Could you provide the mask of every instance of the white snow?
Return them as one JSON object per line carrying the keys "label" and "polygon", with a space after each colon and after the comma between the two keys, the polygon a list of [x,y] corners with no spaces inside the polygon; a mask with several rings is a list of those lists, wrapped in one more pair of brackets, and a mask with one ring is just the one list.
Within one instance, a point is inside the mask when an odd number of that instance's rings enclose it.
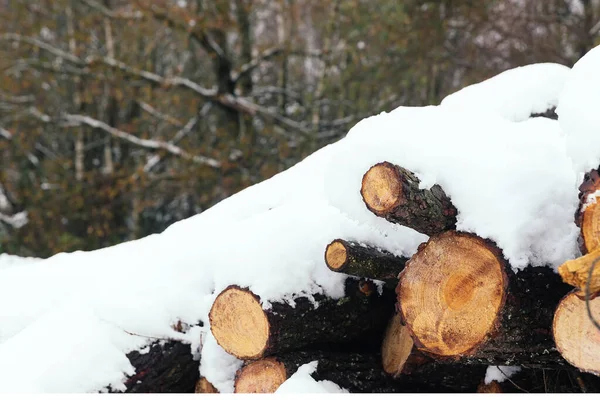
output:
{"label": "white snow", "polygon": [[600,45],[590,51],[575,64],[565,83],[559,102],[557,110],[561,127],[566,136],[568,152],[574,164],[575,172],[584,173],[593,168],[597,168],[600,162]]}
{"label": "white snow", "polygon": [[310,375],[315,372],[318,365],[318,361],[313,361],[302,366],[276,390],[276,393],[348,393],[347,390],[330,381],[325,380],[321,381],[317,381]]}
{"label": "white snow", "polygon": [[521,367],[517,366],[488,366],[485,377],[484,382],[486,385],[494,381],[500,382],[500,383],[505,381],[521,370]]}
{"label": "white snow", "polygon": [[4,254],[0,254],[0,270],[28,264],[39,261],[42,259],[31,257],[20,257],[2,253]]}
{"label": "white snow", "polygon": [[[283,173],[234,195],[199,215],[173,225],[163,233],[93,252],[76,252],[0,270],[0,391],[93,392],[110,386],[121,390],[126,376],[134,373],[125,353],[148,345],[149,337],[181,340],[189,343],[192,354],[202,353],[200,372],[222,392],[232,392],[234,374],[242,363],[223,351],[209,332],[207,315],[216,295],[231,283],[248,287],[260,297],[265,307],[275,300],[291,300],[295,295],[319,292],[335,297],[342,296],[344,276],[332,272],[323,264],[324,247],[336,237],[368,243],[400,255],[410,256],[427,237],[408,228],[394,225],[368,212],[359,194],[361,178],[370,165],[386,160],[412,170],[422,179],[422,188],[440,183],[459,211],[457,228],[496,241],[515,270],[528,265],[557,265],[577,255],[577,229],[573,221],[580,177],[567,151],[568,135],[577,135],[584,142],[593,131],[580,129],[565,136],[558,122],[543,118],[521,119],[554,103],[564,69],[548,65],[521,69],[530,79],[508,79],[500,84],[480,84],[475,92],[483,105],[488,95],[489,112],[475,112],[459,99],[460,92],[440,106],[399,109],[365,119],[352,128],[346,138],[319,151]],[[180,334],[171,327],[180,321],[190,326],[205,324]],[[514,109],[506,108],[507,96],[511,91],[518,99]]]}
{"label": "white snow", "polygon": [[528,119],[531,114],[542,113],[558,105],[558,99],[570,70],[568,67],[559,64],[549,63],[539,63],[510,69],[478,84],[474,84],[446,97],[442,102],[443,106],[462,109],[472,113],[492,113],[503,118],[516,122]]}

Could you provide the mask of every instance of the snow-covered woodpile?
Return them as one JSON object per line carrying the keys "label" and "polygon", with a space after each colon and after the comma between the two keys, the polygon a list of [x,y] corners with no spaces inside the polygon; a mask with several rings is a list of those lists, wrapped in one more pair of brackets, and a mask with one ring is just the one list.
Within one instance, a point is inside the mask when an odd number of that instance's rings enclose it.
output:
{"label": "snow-covered woodpile", "polygon": [[426,391],[453,392],[563,392],[600,391],[600,333],[589,316],[600,319],[599,276],[596,264],[600,241],[600,174],[600,48],[595,48],[571,69],[555,64],[538,64],[511,70],[449,96],[438,106],[415,108],[404,107],[362,120],[340,141],[317,152],[290,169],[225,200],[199,215],[175,224],[161,234],[91,252],[78,252],[3,266],[0,258],[0,391],[59,392],[129,391],[136,392],[422,392]]}

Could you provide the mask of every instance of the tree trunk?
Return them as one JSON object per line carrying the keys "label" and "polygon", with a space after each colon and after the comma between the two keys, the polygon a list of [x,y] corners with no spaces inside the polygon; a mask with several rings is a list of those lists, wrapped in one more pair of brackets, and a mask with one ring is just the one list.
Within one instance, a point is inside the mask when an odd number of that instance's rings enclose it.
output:
{"label": "tree trunk", "polygon": [[414,229],[417,231],[431,236],[454,228],[456,224],[456,218],[457,210],[452,204],[449,198],[439,186],[435,185],[430,189],[419,189],[419,180],[412,172],[388,162],[382,162],[371,167],[362,178],[361,194],[367,208],[375,214],[388,220]]}
{"label": "tree trunk", "polygon": [[340,239],[336,239],[327,246],[325,254],[325,262],[329,269],[333,271],[364,278],[386,281],[397,281],[398,274],[402,271],[407,260],[407,258],[396,256],[386,251],[373,247],[354,242],[350,242]]}
{"label": "tree trunk", "polygon": [[[582,371],[600,375],[600,327],[594,326],[587,309],[585,299],[581,299],[576,292],[571,292],[561,300],[556,310],[553,323],[553,333],[557,349],[568,362]],[[600,321],[600,297],[589,301],[590,311],[592,316],[596,321]]]}
{"label": "tree trunk", "polygon": [[403,376],[399,379],[394,379],[386,374],[382,368],[379,354],[336,353],[317,351],[303,351],[279,355],[259,360],[248,364],[237,373],[235,384],[235,393],[272,393],[301,366],[314,361],[318,361],[317,370],[311,375],[316,381],[325,380],[331,381],[348,390],[355,393],[399,393],[422,392],[472,392],[476,391],[478,380],[473,377],[484,376],[486,367],[482,366],[444,366],[432,364],[418,373]]}
{"label": "tree trunk", "polygon": [[136,373],[125,381],[128,393],[194,393],[196,384],[199,379],[199,361],[194,361],[189,344],[173,341],[165,343],[158,341],[151,345],[150,350],[144,353],[137,351],[130,352],[127,356],[131,363],[135,367]]}
{"label": "tree trunk", "polygon": [[427,243],[422,245],[401,274],[397,292],[401,314],[409,329],[418,348],[440,360],[497,365],[518,365],[560,368],[566,366],[566,362],[555,349],[551,334],[553,312],[560,299],[569,289],[549,267],[529,267],[515,274],[504,260],[500,250],[493,244],[474,235],[451,231],[431,238]]}
{"label": "tree trunk", "polygon": [[302,296],[294,299],[295,306],[282,302],[271,303],[270,309],[263,309],[259,297],[249,290],[234,286],[230,286],[220,293],[213,304],[209,316],[212,333],[221,347],[230,354],[245,360],[258,359],[268,355],[304,347],[308,345],[322,343],[348,343],[361,338],[379,338],[382,333],[393,310],[393,295],[385,291],[381,295],[371,282],[348,279],[345,284],[345,298],[333,299],[315,293],[312,300]]}

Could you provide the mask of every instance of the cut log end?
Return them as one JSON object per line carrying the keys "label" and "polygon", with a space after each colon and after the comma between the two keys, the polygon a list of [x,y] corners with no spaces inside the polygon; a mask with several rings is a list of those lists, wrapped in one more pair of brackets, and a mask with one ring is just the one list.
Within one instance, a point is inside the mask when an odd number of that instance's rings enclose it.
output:
{"label": "cut log end", "polygon": [[239,371],[235,381],[234,393],[274,393],[287,378],[287,373],[284,364],[271,357],[253,362],[247,365]]}
{"label": "cut log end", "polygon": [[234,356],[244,359],[253,359],[260,358],[267,346],[269,337],[270,326],[266,315],[257,297],[248,290],[234,286],[230,286],[222,292],[216,298],[209,315],[212,333],[220,346]]}
{"label": "cut log end", "polygon": [[[589,280],[589,286],[590,294],[595,297],[596,295],[600,293],[600,249],[597,249],[586,255],[573,260],[570,260],[561,265],[558,270],[559,273],[564,282],[577,288],[580,289],[580,297],[583,297]],[[593,263],[596,263],[594,269],[592,270]],[[592,272],[591,279],[590,278],[590,271]]]}
{"label": "cut log end", "polygon": [[218,393],[220,392],[206,379],[207,378],[201,377],[198,381],[195,387],[195,393],[207,394]]}
{"label": "cut log end", "polygon": [[578,211],[576,215],[576,219],[577,225],[581,227],[580,246],[583,253],[588,253],[600,247],[600,206],[597,204],[600,199],[600,176],[597,170],[592,170],[585,175],[583,183],[579,186],[580,196],[580,202]]}
{"label": "cut log end", "polygon": [[414,344],[407,327],[401,323],[401,318],[399,314],[395,314],[392,318],[386,330],[382,346],[382,358],[383,368],[386,373],[396,378],[401,375],[406,362],[412,351]]}
{"label": "cut log end", "polygon": [[503,393],[503,391],[501,385],[496,381],[492,381],[488,384],[487,384],[483,382],[479,385],[477,389],[477,393]]}
{"label": "cut log end", "polygon": [[[553,325],[553,332],[556,346],[560,353],[569,363],[585,372],[600,375],[600,331],[593,324],[588,315],[585,300],[580,299],[575,292],[571,292],[561,300],[555,313]],[[592,315],[596,320],[600,320],[600,297],[590,301],[590,307]]]}
{"label": "cut log end", "polygon": [[325,260],[328,267],[333,270],[338,270],[342,268],[346,264],[347,260],[347,252],[346,247],[343,242],[339,240],[335,240],[327,246],[325,256]]}
{"label": "cut log end", "polygon": [[600,248],[600,207],[597,201],[599,200],[596,195],[591,194],[596,202],[586,205],[582,211],[581,226],[582,248],[583,251],[588,253]]}
{"label": "cut log end", "polygon": [[490,243],[474,235],[450,231],[431,238],[412,258],[401,275],[397,291],[402,316],[411,330],[416,344],[419,349],[441,356],[459,356],[466,355],[481,345],[494,331],[505,301],[508,282],[508,278],[505,271],[506,265],[499,249]]}
{"label": "cut log end", "polygon": [[397,168],[393,164],[386,162],[382,162],[371,167],[363,177],[361,189],[362,196],[368,208],[377,215],[384,215],[395,208],[399,203],[401,199],[402,189],[400,177]]}

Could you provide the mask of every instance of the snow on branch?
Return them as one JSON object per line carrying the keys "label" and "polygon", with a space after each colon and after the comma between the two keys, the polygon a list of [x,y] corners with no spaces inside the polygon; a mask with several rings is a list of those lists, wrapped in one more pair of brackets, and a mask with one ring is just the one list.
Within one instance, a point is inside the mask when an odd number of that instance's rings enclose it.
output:
{"label": "snow on branch", "polygon": [[7,215],[0,212],[0,221],[6,224],[11,226],[16,229],[20,229],[28,223],[28,215],[27,211],[23,211],[12,215]]}
{"label": "snow on branch", "polygon": [[220,168],[221,163],[213,158],[195,155],[190,154],[174,144],[156,140],[144,139],[140,139],[129,133],[122,131],[103,122],[95,119],[88,116],[68,114],[63,117],[68,123],[82,124],[105,131],[114,137],[121,139],[135,145],[149,149],[162,149],[169,153],[197,163],[206,165],[215,168]]}

